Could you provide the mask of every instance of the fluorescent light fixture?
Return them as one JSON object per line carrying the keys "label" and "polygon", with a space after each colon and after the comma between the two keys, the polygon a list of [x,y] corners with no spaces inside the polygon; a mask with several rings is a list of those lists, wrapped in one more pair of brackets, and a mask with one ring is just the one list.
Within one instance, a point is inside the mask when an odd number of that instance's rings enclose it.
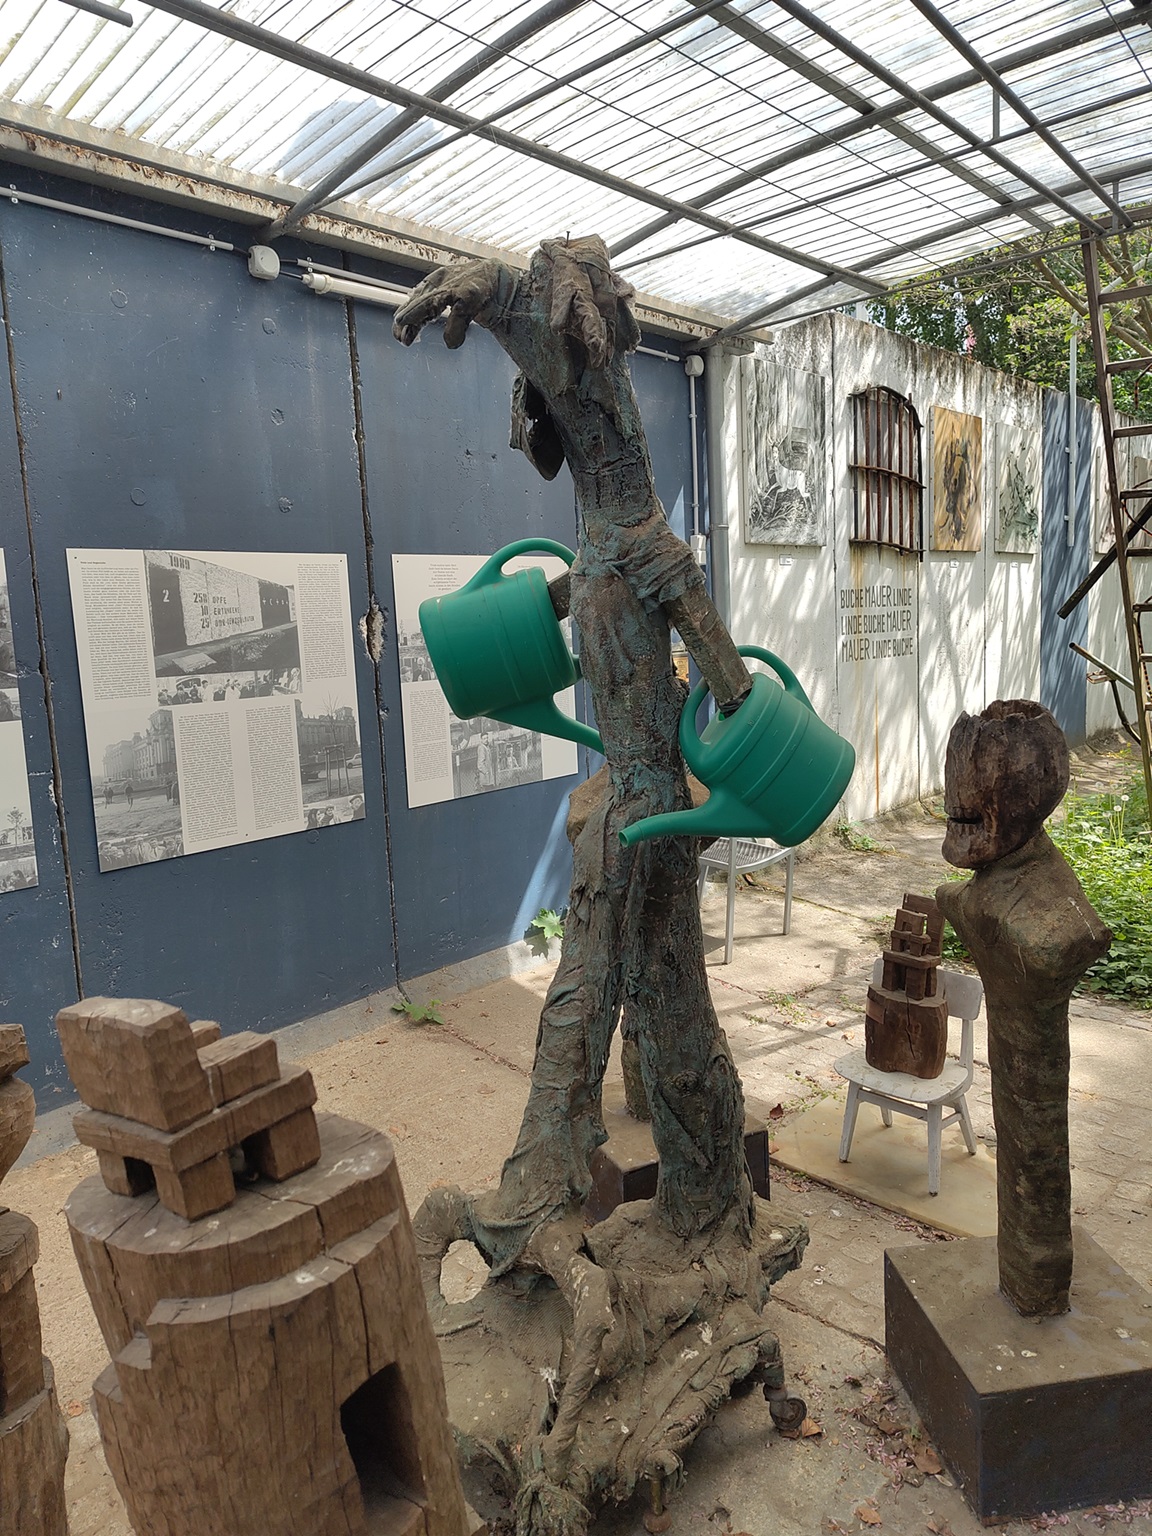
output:
{"label": "fluorescent light fixture", "polygon": [[317,294],[349,299],[395,308],[406,302],[410,295],[410,290],[373,283],[358,282],[351,278],[336,277],[323,272],[305,271],[301,280]]}

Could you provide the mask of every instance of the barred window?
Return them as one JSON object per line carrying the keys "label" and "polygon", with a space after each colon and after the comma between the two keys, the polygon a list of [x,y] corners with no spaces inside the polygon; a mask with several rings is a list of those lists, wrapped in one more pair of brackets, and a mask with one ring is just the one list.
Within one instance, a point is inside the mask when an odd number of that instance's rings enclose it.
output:
{"label": "barred window", "polygon": [[922,494],[921,423],[910,399],[885,386],[874,386],[850,397],[853,410],[853,449],[851,463],[854,485],[855,513],[853,541],[890,546],[907,553],[922,553]]}

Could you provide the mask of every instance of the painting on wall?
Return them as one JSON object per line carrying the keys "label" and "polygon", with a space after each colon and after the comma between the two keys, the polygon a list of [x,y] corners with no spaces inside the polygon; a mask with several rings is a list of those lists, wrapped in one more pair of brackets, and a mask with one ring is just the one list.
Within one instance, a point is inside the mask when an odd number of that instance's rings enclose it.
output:
{"label": "painting on wall", "polygon": [[758,355],[748,360],[746,398],[746,462],[745,541],[751,544],[819,546],[826,542],[827,477],[826,464],[827,419],[826,382],[823,376],[787,366]]}
{"label": "painting on wall", "polygon": [[933,409],[933,524],[932,547],[935,551],[956,552],[975,552],[981,548],[983,533],[981,495],[982,465],[982,419],[935,405]]}
{"label": "painting on wall", "polygon": [[1040,443],[1038,435],[1020,426],[999,422],[997,429],[997,465],[995,537],[996,553],[1031,554],[1038,548],[1041,495]]}

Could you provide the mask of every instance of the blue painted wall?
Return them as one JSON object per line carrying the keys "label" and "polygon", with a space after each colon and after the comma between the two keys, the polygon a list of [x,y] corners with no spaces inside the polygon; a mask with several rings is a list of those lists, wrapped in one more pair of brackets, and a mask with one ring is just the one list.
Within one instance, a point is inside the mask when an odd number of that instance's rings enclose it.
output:
{"label": "blue painted wall", "polygon": [[1066,513],[1069,472],[1068,437],[1069,397],[1056,391],[1045,391],[1043,405],[1043,504],[1041,564],[1041,703],[1052,712],[1073,745],[1084,740],[1086,725],[1086,670],[1084,660],[1069,649],[1071,641],[1083,644],[1087,633],[1087,603],[1083,603],[1065,619],[1058,618],[1058,609],[1088,573],[1091,553],[1092,422],[1095,408],[1087,401],[1077,401],[1077,462],[1074,542],[1068,545]]}
{"label": "blue painted wall", "polygon": [[[35,1057],[32,1072],[45,1107],[72,1095],[58,1057],[51,1015],[77,994],[73,925],[83,992],[160,996],[232,1029],[273,1027],[521,937],[538,908],[564,904],[571,865],[562,823],[575,777],[413,810],[407,809],[392,591],[392,553],[483,553],[531,533],[576,544],[575,511],[567,474],[548,485],[507,444],[512,365],[484,332],[474,331],[461,351],[448,354],[434,329],[412,350],[392,340],[390,310],[319,298],[286,276],[269,285],[250,278],[243,253],[252,235],[197,214],[4,165],[6,178],[23,190],[237,243],[232,255],[24,204],[0,203],[0,240],[13,366],[0,377],[0,537],[7,552],[41,877],[38,889],[0,897],[8,961],[0,988],[7,1016],[25,1022]],[[65,555],[68,546],[345,552],[355,621],[375,596],[386,616],[380,664],[357,642],[356,662],[365,774],[366,821],[109,873],[99,873]],[[662,497],[681,531],[692,492],[687,383],[680,363],[640,356],[635,373]],[[52,758],[40,666],[50,679],[67,861],[50,786]],[[30,570],[36,552],[44,650],[39,650]],[[14,421],[18,407],[25,445],[22,479]],[[411,282],[411,275],[373,266],[373,274]],[[337,253],[315,249],[315,260],[338,265]],[[307,250],[284,241],[282,261]]]}

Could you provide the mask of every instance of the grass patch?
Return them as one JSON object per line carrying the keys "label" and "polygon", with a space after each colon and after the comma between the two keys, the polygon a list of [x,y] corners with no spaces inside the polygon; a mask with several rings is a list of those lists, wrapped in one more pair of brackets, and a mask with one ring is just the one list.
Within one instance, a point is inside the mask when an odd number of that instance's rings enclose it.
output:
{"label": "grass patch", "polygon": [[[1146,793],[1141,774],[1115,792],[1082,796],[1071,789],[1046,829],[1075,872],[1092,906],[1114,935],[1110,952],[1088,971],[1083,984],[1094,991],[1145,1008],[1152,1008],[1152,847]],[[945,926],[943,953],[945,959],[971,962],[969,953],[949,923]],[[959,872],[949,878],[967,878]]]}
{"label": "grass patch", "polygon": [[1070,791],[1062,805],[1060,818],[1050,825],[1048,831],[1075,871],[1091,904],[1115,935],[1109,953],[1087,972],[1086,984],[1104,994],[1152,1009],[1152,846],[1145,789],[1142,774],[1116,792],[1082,797]]}

